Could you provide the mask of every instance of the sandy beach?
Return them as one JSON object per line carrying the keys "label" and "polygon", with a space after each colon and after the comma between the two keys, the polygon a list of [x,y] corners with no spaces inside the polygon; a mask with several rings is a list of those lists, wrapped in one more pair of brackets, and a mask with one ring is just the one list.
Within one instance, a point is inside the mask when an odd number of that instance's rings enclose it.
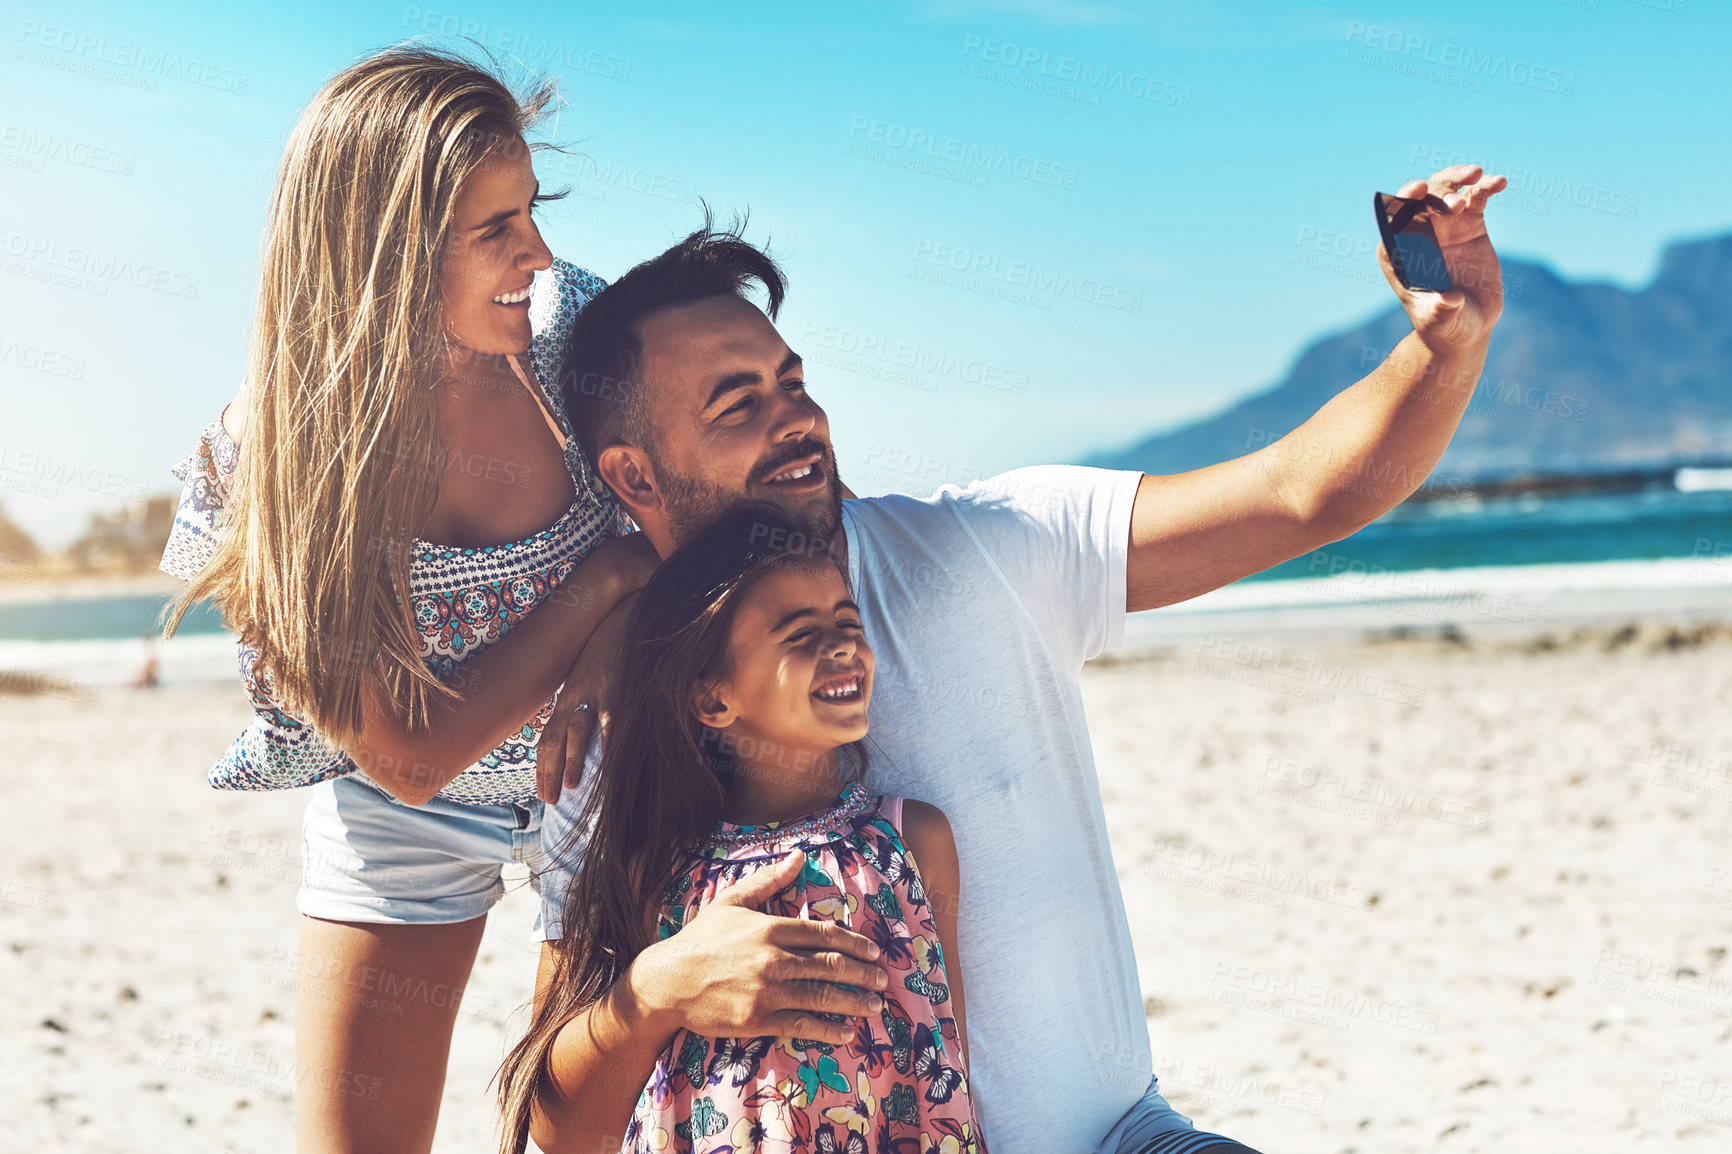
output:
{"label": "sandy beach", "polygon": [[[1200,1124],[1276,1152],[1726,1150],[1732,1126],[1732,716],[1732,641],[1724,628],[1656,626],[1360,643],[1208,637],[1096,662],[1086,674],[1090,722],[1124,895],[1136,937],[1157,1068],[1168,1096]],[[0,886],[0,1078],[8,1149],[279,1152],[291,1148],[299,794],[222,794],[205,787],[202,772],[248,716],[237,686],[181,682],[152,692],[105,686],[78,695],[0,696],[5,851]],[[459,1021],[437,1151],[487,1151],[493,1139],[489,1075],[520,1025],[533,969],[530,896],[520,881],[495,913]]]}

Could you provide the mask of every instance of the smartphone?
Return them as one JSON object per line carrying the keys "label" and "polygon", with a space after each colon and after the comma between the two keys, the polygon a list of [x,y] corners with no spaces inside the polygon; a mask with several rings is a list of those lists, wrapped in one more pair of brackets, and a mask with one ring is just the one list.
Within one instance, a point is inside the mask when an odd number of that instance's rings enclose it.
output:
{"label": "smartphone", "polygon": [[1433,228],[1432,213],[1445,207],[1441,199],[1430,195],[1416,199],[1374,193],[1374,207],[1381,236],[1392,267],[1398,280],[1408,289],[1441,292],[1454,288]]}

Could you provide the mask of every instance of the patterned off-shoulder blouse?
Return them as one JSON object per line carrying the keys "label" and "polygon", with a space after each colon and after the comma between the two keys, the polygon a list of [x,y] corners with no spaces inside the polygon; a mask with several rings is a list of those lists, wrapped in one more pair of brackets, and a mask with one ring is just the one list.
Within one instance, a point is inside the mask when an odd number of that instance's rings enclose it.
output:
{"label": "patterned off-shoulder blouse", "polygon": [[[590,467],[572,433],[558,381],[566,336],[576,313],[606,285],[599,277],[560,259],[537,282],[530,309],[533,336],[529,360],[541,392],[566,437],[565,462],[574,482],[575,501],[551,527],[515,542],[478,548],[447,546],[416,539],[412,544],[411,605],[425,664],[442,678],[504,635],[543,601],[596,544],[636,528]],[[360,771],[348,757],[274,700],[269,671],[254,672],[255,651],[238,643],[237,661],[257,715],[207,774],[210,784],[218,788],[258,790],[293,788]],[[197,448],[172,471],[184,483],[174,524],[160,567],[175,576],[190,580],[212,555],[223,526],[224,501],[241,452],[225,431],[220,416],[203,430]],[[554,704],[551,697],[518,731],[443,788],[438,796],[468,804],[522,803],[535,797],[534,747]]]}

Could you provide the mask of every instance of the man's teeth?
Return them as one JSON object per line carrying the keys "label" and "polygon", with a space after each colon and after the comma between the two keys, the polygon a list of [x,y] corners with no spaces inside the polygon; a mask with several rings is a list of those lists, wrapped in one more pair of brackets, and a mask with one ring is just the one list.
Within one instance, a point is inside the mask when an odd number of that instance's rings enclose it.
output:
{"label": "man's teeth", "polygon": [[812,473],[814,466],[808,465],[784,474],[780,474],[772,478],[772,482],[782,482],[800,479]]}
{"label": "man's teeth", "polygon": [[533,285],[518,292],[503,294],[493,298],[494,303],[505,304],[514,304],[523,302],[530,297]]}

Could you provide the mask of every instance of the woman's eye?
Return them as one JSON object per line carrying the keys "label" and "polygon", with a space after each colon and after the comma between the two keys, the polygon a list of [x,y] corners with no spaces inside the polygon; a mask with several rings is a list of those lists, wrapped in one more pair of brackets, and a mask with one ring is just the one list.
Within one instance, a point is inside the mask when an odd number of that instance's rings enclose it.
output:
{"label": "woman's eye", "polygon": [[805,382],[801,379],[794,379],[783,383],[783,387],[791,391],[802,391],[805,387]]}
{"label": "woman's eye", "polygon": [[786,640],[790,643],[797,643],[812,635],[811,629],[803,629],[789,636]]}

